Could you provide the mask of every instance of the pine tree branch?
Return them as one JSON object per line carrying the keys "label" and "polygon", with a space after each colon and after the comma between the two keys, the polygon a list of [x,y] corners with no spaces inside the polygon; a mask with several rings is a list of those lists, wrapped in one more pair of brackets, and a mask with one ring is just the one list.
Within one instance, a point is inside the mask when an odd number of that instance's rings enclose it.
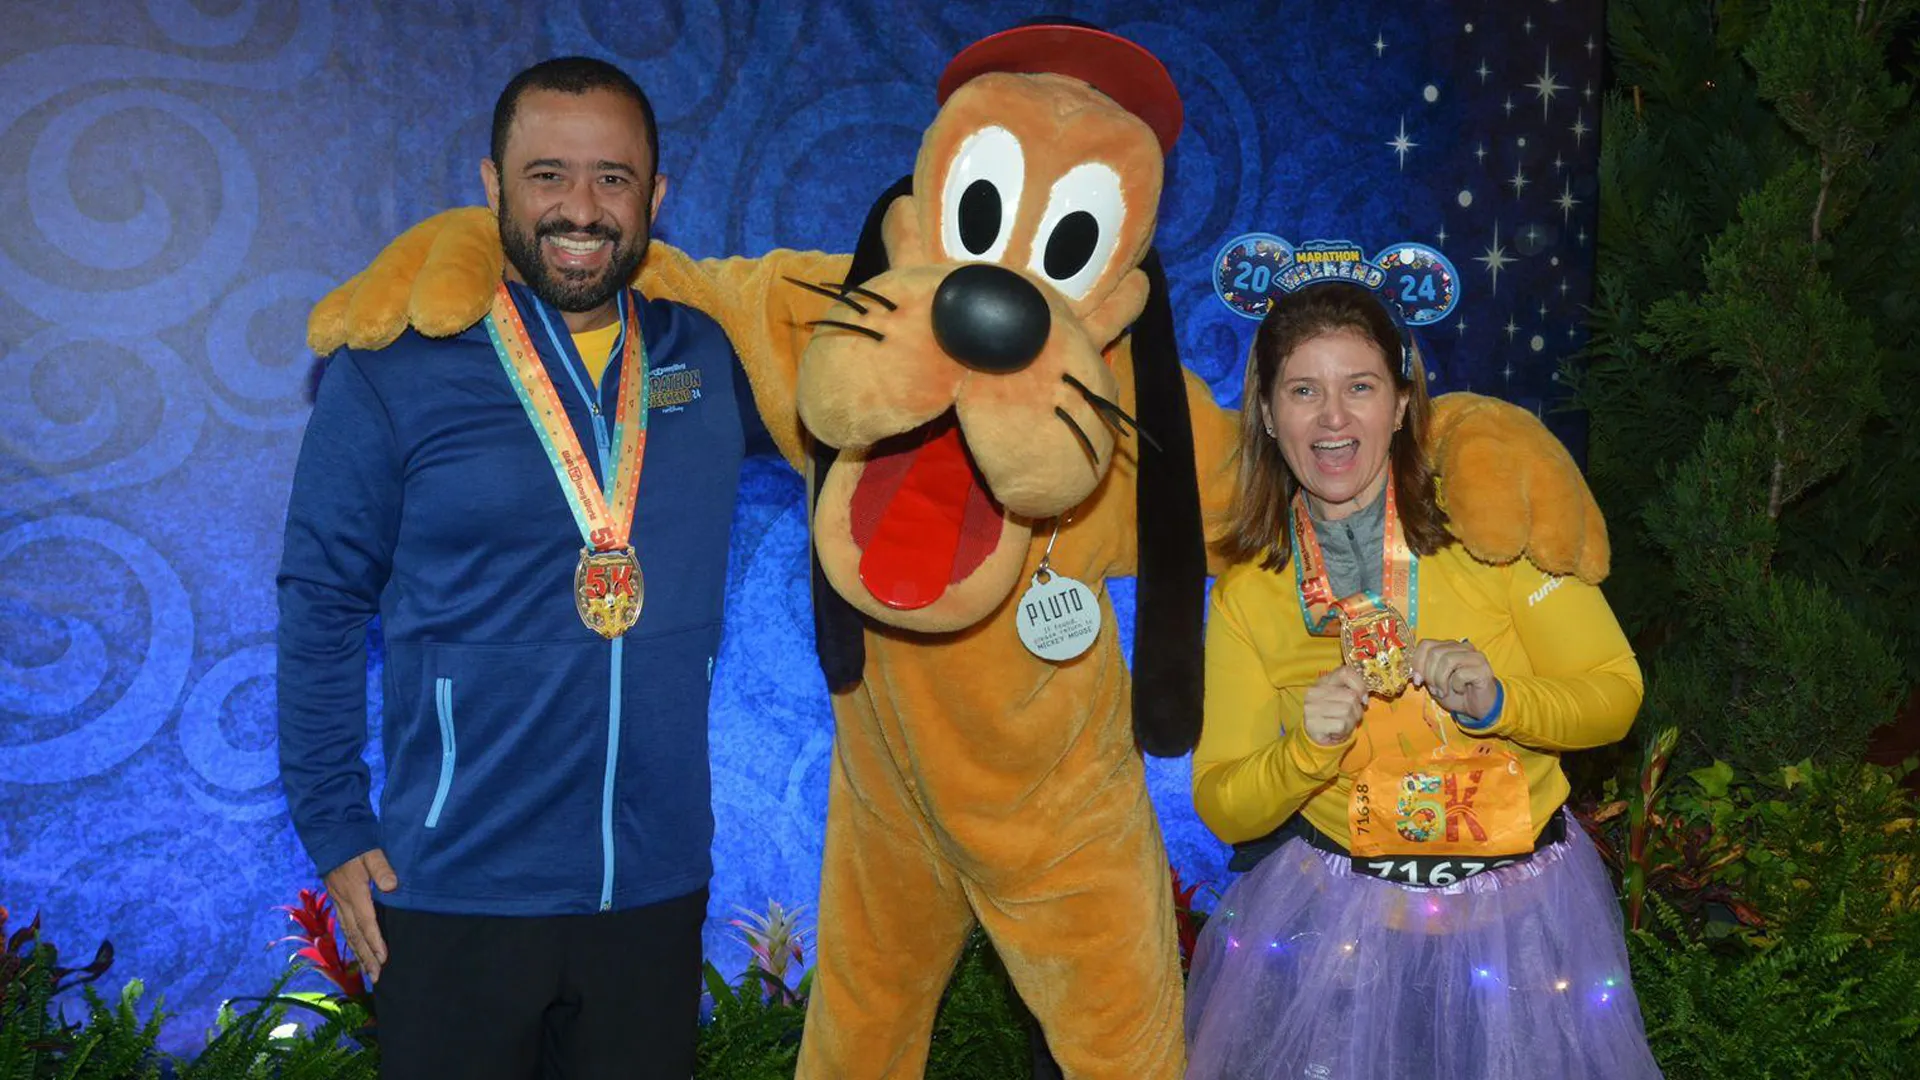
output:
{"label": "pine tree branch", "polygon": [[[1813,212],[1811,235],[1812,244],[1816,247],[1821,243],[1823,232],[1823,213],[1830,194],[1835,171],[1830,154],[1821,152],[1821,179],[1819,191]],[[1810,260],[1817,260],[1817,253],[1810,252]]]}
{"label": "pine tree branch", "polygon": [[1783,503],[1785,464],[1783,447],[1786,440],[1785,423],[1777,420],[1775,424],[1776,448],[1771,474],[1768,508],[1768,517],[1771,522],[1778,523]]}
{"label": "pine tree branch", "polygon": [[[1820,187],[1812,214],[1809,260],[1817,269],[1818,247],[1822,240],[1824,210],[1830,194],[1835,172],[1831,156],[1823,151],[1821,155]],[[1784,459],[1786,436],[1784,420],[1775,421],[1776,447],[1771,473],[1768,513],[1769,520],[1778,523],[1784,500],[1784,478],[1786,463]],[[1866,0],[1861,0],[1858,15],[1864,16]]]}

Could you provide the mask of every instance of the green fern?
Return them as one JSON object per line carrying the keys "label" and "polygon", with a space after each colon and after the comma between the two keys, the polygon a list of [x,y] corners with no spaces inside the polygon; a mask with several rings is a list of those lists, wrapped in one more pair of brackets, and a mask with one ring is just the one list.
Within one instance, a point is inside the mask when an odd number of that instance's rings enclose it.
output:
{"label": "green fern", "polygon": [[944,995],[936,1020],[926,1073],[927,1080],[1020,1080],[1031,1075],[1030,1022],[1003,964],[985,934],[977,928],[971,934]]}
{"label": "green fern", "polygon": [[1868,766],[1824,768],[1802,763],[1765,781],[1743,780],[1724,765],[1698,771],[1664,797],[1660,812],[1710,824],[1717,837],[1744,853],[1723,875],[1764,918],[1760,930],[1732,933],[1712,923],[1702,926],[1657,891],[1648,894],[1649,926],[1628,938],[1633,978],[1656,1057],[1672,1080],[1833,1076],[1911,1080],[1920,1051],[1920,837],[1915,831],[1916,798],[1899,784],[1906,772]]}
{"label": "green fern", "polygon": [[252,1008],[235,1012],[230,1002],[219,1010],[213,1035],[204,1049],[190,1061],[181,1063],[176,1072],[177,1080],[378,1080],[378,1051],[358,1043],[354,1036],[366,1027],[369,1017],[360,1006],[342,1000],[317,1013],[320,1022],[308,1026],[306,1010],[298,1020],[290,1020],[290,1008],[303,1003],[280,995],[276,985],[275,993],[251,1003]]}
{"label": "green fern", "polygon": [[1898,939],[1874,945],[1841,928],[1848,918],[1841,905],[1830,909],[1820,925],[1796,931],[1770,948],[1757,949],[1731,942],[1712,943],[1690,937],[1679,914],[1654,896],[1655,930],[1636,932],[1628,938],[1633,977],[1652,1047],[1669,1080],[1798,1080],[1818,1076],[1842,1076],[1860,1080],[1912,1080],[1911,1063],[1920,1059],[1920,929],[1909,922]]}
{"label": "green fern", "polygon": [[762,991],[763,984],[748,978],[737,988],[730,985],[710,961],[704,965],[704,979],[713,1003],[712,1017],[699,1034],[695,1076],[701,1080],[790,1080],[796,1068],[799,1039],[805,1011],[804,1004],[790,1004],[778,999],[770,1000]]}

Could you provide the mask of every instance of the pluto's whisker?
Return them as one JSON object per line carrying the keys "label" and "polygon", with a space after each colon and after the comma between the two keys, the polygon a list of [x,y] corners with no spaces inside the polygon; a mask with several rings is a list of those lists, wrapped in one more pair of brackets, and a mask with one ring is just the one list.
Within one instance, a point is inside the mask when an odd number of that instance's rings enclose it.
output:
{"label": "pluto's whisker", "polygon": [[884,341],[885,335],[878,331],[861,325],[835,320],[823,319],[808,322],[804,325],[811,327],[829,326],[843,329],[865,335],[876,341]]}
{"label": "pluto's whisker", "polygon": [[1098,471],[1098,454],[1089,437],[1073,418],[1063,408],[1056,406],[1053,411],[1070,429],[1079,440],[1089,457],[1090,461],[1090,467]]}
{"label": "pluto's whisker", "polygon": [[1115,422],[1114,426],[1123,433],[1129,427],[1157,451],[1162,450],[1157,441],[1139,426],[1138,422],[1120,406],[1093,391],[1078,379],[1070,374],[1063,374],[1062,379],[1075,389],[1104,416]]}
{"label": "pluto's whisker", "polygon": [[825,283],[830,287],[870,298],[885,307],[890,311],[898,311],[898,306],[895,302],[872,290],[859,285],[842,282],[837,283]]}
{"label": "pluto's whisker", "polygon": [[867,308],[851,298],[843,291],[838,291],[828,287],[783,274],[784,280],[799,287],[842,303],[863,315],[868,314]]}

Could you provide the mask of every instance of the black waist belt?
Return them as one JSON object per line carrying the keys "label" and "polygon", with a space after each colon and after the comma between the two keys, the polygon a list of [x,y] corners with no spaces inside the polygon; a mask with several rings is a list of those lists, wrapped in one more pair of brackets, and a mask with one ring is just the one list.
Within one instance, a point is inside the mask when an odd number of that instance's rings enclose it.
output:
{"label": "black waist belt", "polygon": [[[1291,839],[1300,839],[1315,848],[1333,854],[1352,857],[1349,849],[1339,841],[1315,827],[1303,814],[1295,813],[1277,829],[1263,837],[1233,845],[1234,853],[1228,864],[1229,871],[1244,874]],[[1566,816],[1557,809],[1551,815],[1548,823],[1537,836],[1532,850],[1523,856],[1512,857],[1514,861],[1522,861],[1546,847],[1564,840],[1566,836]]]}

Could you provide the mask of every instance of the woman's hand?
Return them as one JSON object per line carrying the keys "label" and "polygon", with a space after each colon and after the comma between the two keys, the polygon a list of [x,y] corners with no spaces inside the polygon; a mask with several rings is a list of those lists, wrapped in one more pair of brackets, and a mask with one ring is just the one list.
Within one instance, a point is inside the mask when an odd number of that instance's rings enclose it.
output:
{"label": "woman's hand", "polygon": [[1476,719],[1484,719],[1493,711],[1498,697],[1498,685],[1488,658],[1469,642],[1459,641],[1424,639],[1416,643],[1411,654],[1412,681],[1415,686],[1424,686],[1434,701],[1450,712]]}
{"label": "woman's hand", "polygon": [[1343,665],[1320,677],[1307,691],[1304,698],[1303,725],[1309,738],[1319,744],[1329,746],[1343,742],[1354,732],[1365,710],[1367,694],[1362,676],[1353,668]]}

